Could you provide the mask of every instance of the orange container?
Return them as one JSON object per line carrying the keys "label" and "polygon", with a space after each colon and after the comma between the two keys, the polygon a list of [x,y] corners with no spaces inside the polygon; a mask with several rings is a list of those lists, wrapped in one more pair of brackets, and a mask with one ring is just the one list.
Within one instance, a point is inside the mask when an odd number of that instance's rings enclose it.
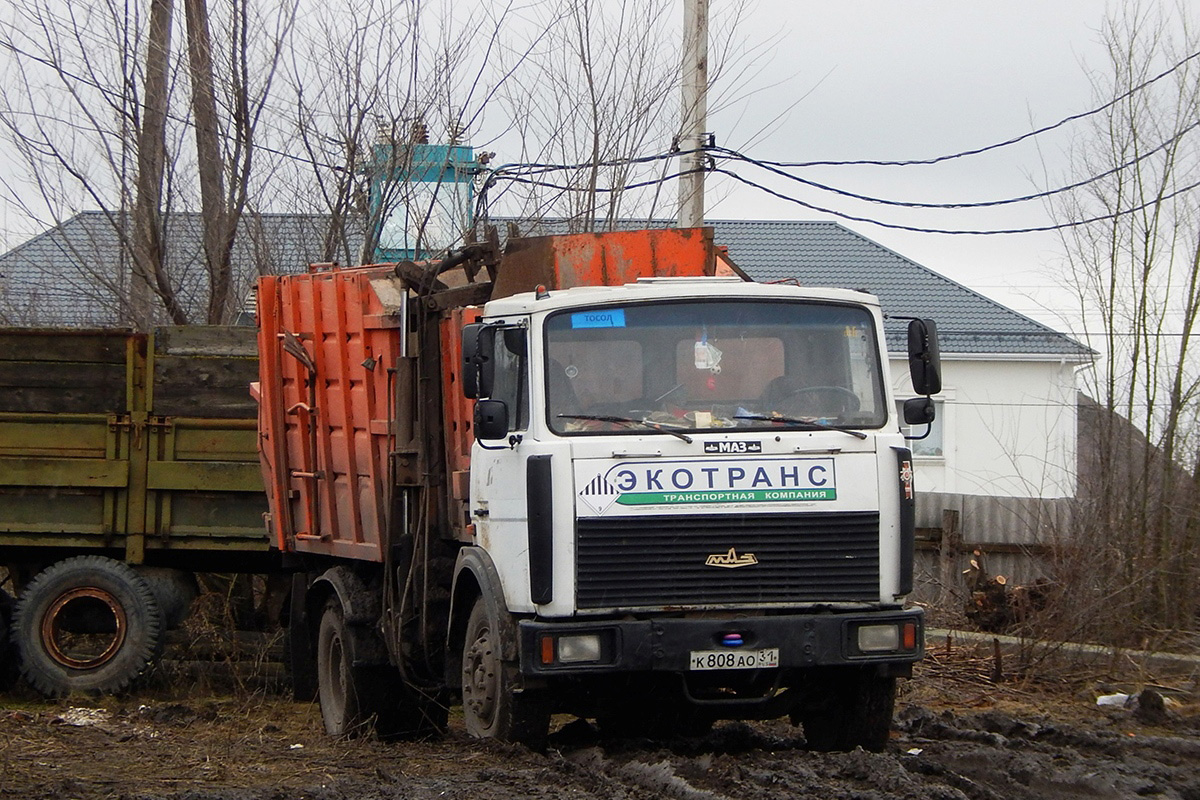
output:
{"label": "orange container", "polygon": [[405,288],[389,266],[346,269],[317,266],[308,274],[260,277],[258,295],[260,380],[255,390],[260,404],[259,447],[270,509],[268,524],[279,549],[382,562],[389,465],[395,434],[392,411],[394,370],[403,348]]}

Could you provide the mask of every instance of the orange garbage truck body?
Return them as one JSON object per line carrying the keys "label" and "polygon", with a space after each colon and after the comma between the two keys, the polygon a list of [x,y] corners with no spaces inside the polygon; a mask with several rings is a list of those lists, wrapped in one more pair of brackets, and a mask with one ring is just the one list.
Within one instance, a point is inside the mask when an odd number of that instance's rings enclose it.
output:
{"label": "orange garbage truck body", "polygon": [[270,529],[280,550],[382,562],[387,513],[386,494],[377,487],[387,486],[394,435],[391,408],[395,365],[403,347],[403,289],[388,268],[318,269],[303,275],[262,277],[258,294],[260,370],[260,452],[271,509]]}
{"label": "orange garbage truck body", "polygon": [[[883,746],[896,681],[921,654],[921,614],[903,604],[911,583],[911,470],[895,416],[877,300],[858,292],[754,284],[718,258],[710,229],[667,229],[510,240],[503,255],[494,244],[470,245],[440,261],[345,268],[318,264],[305,274],[263,277],[258,284],[259,444],[271,539],[296,568],[290,608],[291,657],[298,693],[319,695],[325,728],[340,736],[370,725],[383,736],[424,735],[444,728],[448,706],[460,701],[469,734],[541,746],[552,713],[574,713],[617,731],[656,718],[676,733],[719,719],[790,715],[818,747]],[[817,710],[833,703],[849,722],[822,725]],[[936,374],[936,345],[925,326],[927,353],[916,355]]]}

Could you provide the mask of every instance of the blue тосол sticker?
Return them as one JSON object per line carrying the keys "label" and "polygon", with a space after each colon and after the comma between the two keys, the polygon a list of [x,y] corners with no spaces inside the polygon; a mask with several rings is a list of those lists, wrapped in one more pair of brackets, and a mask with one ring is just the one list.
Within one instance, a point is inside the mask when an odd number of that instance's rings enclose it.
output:
{"label": "blue \u0442\u043e\u0441\u043e\u043b sticker", "polygon": [[578,312],[571,314],[571,325],[573,329],[588,328],[622,328],[626,326],[624,309],[605,309],[590,311]]}

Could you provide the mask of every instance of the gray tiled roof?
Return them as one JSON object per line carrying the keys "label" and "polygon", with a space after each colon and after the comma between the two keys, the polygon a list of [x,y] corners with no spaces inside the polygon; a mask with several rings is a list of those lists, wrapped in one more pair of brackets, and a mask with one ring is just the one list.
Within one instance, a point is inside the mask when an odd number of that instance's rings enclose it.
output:
{"label": "gray tiled roof", "polygon": [[[0,256],[0,323],[17,324],[106,326],[120,323],[119,299],[130,271],[128,249],[121,246],[118,225],[103,211],[82,212]],[[233,250],[234,296],[243,297],[258,273],[301,270],[309,263],[322,260],[324,238],[329,219],[328,215],[244,215]],[[204,269],[201,220],[198,213],[175,212],[168,216],[166,242],[168,271],[193,322],[202,322],[206,300],[207,277]],[[350,251],[337,257],[343,261],[357,256],[358,245],[352,241]]]}
{"label": "gray tiled roof", "polygon": [[[731,259],[754,280],[762,282],[794,280],[802,285],[866,290],[879,297],[886,315],[927,317],[937,321],[943,353],[1002,354],[1063,357],[1073,360],[1090,360],[1092,351],[1074,340],[1008,308],[832,221],[711,220],[705,222],[715,229],[715,244],[726,246]],[[895,352],[904,352],[906,321],[892,320],[887,326],[889,346]],[[524,235],[537,235],[565,230],[565,222],[554,220],[531,227],[522,226]],[[652,227],[669,227],[675,223],[668,221],[654,221]],[[628,222],[627,227],[646,227],[646,220]]]}
{"label": "gray tiled roof", "polygon": [[[757,281],[795,280],[804,285],[864,289],[879,296],[886,314],[929,317],[938,322],[944,353],[1007,354],[1089,360],[1092,351],[1067,337],[922,266],[834,222],[798,221],[712,220],[716,244],[726,246],[733,261]],[[84,212],[0,256],[0,324],[110,325],[117,321],[115,276],[127,274],[128,264],[114,226],[103,212]],[[292,272],[322,258],[324,238],[329,219],[326,215],[267,214],[244,217],[234,249],[235,292],[242,296],[259,272]],[[172,274],[191,310],[201,308],[206,280],[203,270],[200,219],[196,213],[173,213],[169,220],[167,241]],[[526,236],[566,231],[567,224],[561,220],[519,224]],[[890,347],[902,352],[904,321],[892,320],[887,329]],[[353,264],[362,240],[350,233],[350,250],[339,254],[338,260]],[[624,228],[646,227],[645,220],[622,222]],[[651,227],[669,227],[672,221],[656,220]]]}

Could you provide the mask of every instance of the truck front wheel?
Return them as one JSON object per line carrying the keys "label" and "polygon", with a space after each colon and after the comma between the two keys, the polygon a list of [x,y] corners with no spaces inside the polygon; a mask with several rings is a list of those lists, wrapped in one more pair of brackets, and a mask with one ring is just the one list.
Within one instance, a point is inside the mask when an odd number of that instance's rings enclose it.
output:
{"label": "truck front wheel", "polygon": [[98,693],[123,691],[160,653],[163,622],[157,601],[148,583],[131,568],[121,562],[98,556],[79,556],[60,561],[42,571],[24,588],[14,609],[13,640],[20,654],[21,675],[38,691],[49,696],[64,695],[74,691]]}
{"label": "truck front wheel", "polygon": [[809,749],[816,751],[849,751],[861,746],[866,751],[878,752],[883,750],[888,740],[894,710],[896,678],[879,676],[870,668],[857,668],[821,676],[809,686],[809,702],[792,717],[792,722],[801,724]]}
{"label": "truck front wheel", "polygon": [[478,738],[494,738],[502,741],[522,743],[537,751],[545,747],[549,724],[549,708],[542,699],[524,692],[516,692],[515,679],[516,666],[502,660],[499,637],[499,622],[490,618],[486,602],[481,598],[476,601],[468,620],[462,656],[462,697],[465,726],[469,734]]}

